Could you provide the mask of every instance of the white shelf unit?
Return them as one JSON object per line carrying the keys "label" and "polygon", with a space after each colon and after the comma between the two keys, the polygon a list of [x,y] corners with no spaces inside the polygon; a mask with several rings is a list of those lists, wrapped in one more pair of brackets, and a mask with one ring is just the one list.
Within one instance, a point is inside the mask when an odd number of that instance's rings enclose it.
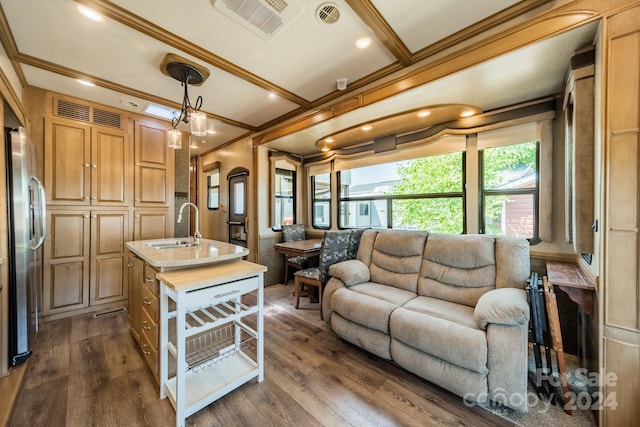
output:
{"label": "white shelf unit", "polygon": [[[157,274],[161,282],[160,351],[160,398],[168,397],[176,411],[176,426],[184,426],[186,418],[238,387],[255,378],[260,382],[264,379],[263,312],[263,273],[266,267],[244,261],[236,261],[195,270],[177,271]],[[245,305],[242,300],[244,296],[253,292],[256,296],[254,305]],[[176,372],[169,375],[170,357],[175,358]],[[255,330],[244,322],[248,319],[255,320]],[[175,326],[175,336],[170,336],[171,326]],[[170,299],[175,303],[175,309],[170,310]]]}

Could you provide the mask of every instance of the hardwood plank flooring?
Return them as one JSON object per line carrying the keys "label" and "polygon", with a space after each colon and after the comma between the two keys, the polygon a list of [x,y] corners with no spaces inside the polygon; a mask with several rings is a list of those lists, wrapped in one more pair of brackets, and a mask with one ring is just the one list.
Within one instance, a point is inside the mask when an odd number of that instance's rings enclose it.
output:
{"label": "hardwood plank flooring", "polygon": [[[225,396],[187,419],[188,426],[443,426],[509,426],[514,424],[479,407],[469,408],[463,404],[462,399],[336,337],[319,318],[318,306],[308,304],[299,310],[292,307],[292,286],[276,285],[265,289],[265,379],[261,384],[254,380]],[[45,323],[39,334],[27,370],[25,382],[12,417],[10,426],[169,426],[175,423],[174,411],[168,400],[160,400],[157,386],[129,330],[125,312],[97,318],[85,315]]]}

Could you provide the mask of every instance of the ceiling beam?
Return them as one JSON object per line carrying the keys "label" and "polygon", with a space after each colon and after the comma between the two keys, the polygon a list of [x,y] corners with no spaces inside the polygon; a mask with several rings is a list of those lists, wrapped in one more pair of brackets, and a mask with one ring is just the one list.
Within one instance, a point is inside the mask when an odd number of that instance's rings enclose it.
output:
{"label": "ceiling beam", "polygon": [[[181,105],[173,101],[151,94],[106,80],[99,77],[79,72],[70,68],[24,54],[18,53],[15,58],[18,62],[74,79],[83,79],[88,80],[100,87],[101,87],[135,97],[143,99],[147,101],[163,105],[179,110],[181,109]],[[229,125],[251,131],[258,130],[254,126],[210,113],[205,114],[209,117]]]}
{"label": "ceiling beam", "polygon": [[176,35],[157,25],[138,16],[107,0],[73,0],[78,3],[91,8],[97,12],[139,32],[192,56],[261,88],[275,93],[281,97],[306,108],[310,108],[311,103],[307,100],[278,86],[271,82],[236,65],[213,53],[203,49],[194,43]]}
{"label": "ceiling beam", "polygon": [[346,0],[347,3],[367,26],[369,26],[376,36],[384,45],[396,58],[402,65],[407,66],[412,63],[412,55],[410,51],[375,7],[370,0]]}

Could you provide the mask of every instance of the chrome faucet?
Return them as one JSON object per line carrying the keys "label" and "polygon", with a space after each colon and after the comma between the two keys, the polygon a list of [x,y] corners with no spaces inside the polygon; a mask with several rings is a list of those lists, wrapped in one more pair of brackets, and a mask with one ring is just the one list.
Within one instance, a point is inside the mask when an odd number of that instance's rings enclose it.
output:
{"label": "chrome faucet", "polygon": [[199,230],[199,212],[198,208],[195,204],[188,202],[184,202],[179,209],[179,213],[177,219],[177,223],[181,223],[184,208],[189,205],[195,209],[195,230],[193,238],[195,244],[199,244],[202,237]]}

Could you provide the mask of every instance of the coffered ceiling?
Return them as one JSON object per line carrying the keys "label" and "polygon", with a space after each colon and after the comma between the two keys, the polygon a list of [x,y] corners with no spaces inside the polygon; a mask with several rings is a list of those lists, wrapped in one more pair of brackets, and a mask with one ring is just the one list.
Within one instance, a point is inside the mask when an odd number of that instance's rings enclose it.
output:
{"label": "coffered ceiling", "polygon": [[[192,140],[192,154],[199,154],[229,142],[260,133],[297,116],[314,111],[421,66],[445,54],[447,49],[481,37],[485,32],[547,3],[542,0],[430,0],[111,0],[1,0],[0,38],[22,83],[143,114],[149,103],[179,110],[182,99],[181,83],[161,72],[160,65],[168,53],[176,54],[210,71],[210,77],[200,86],[189,86],[190,98],[203,97],[202,110],[207,113],[210,135]],[[270,139],[267,146],[304,155],[318,153],[317,140],[372,119],[431,105],[465,104],[483,111],[560,92],[564,74],[573,51],[591,43],[596,30],[594,23],[547,38],[435,80],[359,108],[338,119],[324,121]],[[278,27],[267,34],[246,21],[263,22],[264,13],[270,12]],[[80,5],[99,11],[102,20],[92,21],[79,12]],[[241,18],[228,8],[252,11]],[[77,78],[93,82],[92,88],[78,84]],[[356,46],[363,39],[370,41],[366,49]]]}

